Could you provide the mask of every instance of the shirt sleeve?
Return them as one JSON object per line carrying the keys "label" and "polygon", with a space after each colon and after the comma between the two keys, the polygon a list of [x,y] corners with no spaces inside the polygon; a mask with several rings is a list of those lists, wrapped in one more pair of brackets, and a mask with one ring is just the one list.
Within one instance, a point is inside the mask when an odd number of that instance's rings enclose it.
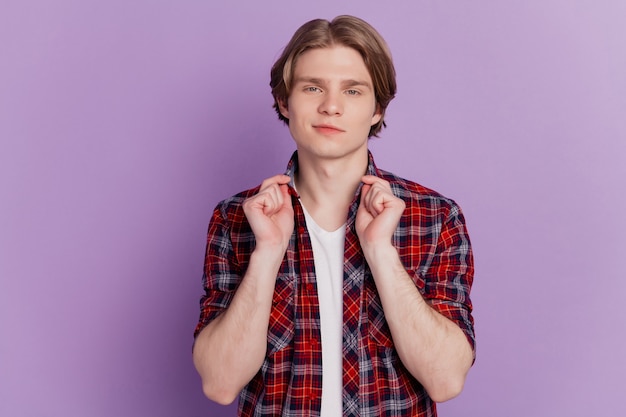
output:
{"label": "shirt sleeve", "polygon": [[424,296],[435,310],[457,324],[465,334],[475,355],[475,344],[474,321],[472,315],[472,304],[470,298],[470,292],[473,281],[474,271],[473,255],[464,217],[459,206],[453,202],[443,223],[438,239],[433,260],[426,273],[425,280]]}
{"label": "shirt sleeve", "polygon": [[235,255],[231,238],[230,229],[223,213],[219,205],[214,211],[208,229],[203,278],[204,293],[200,300],[200,317],[194,332],[194,339],[201,330],[217,317],[228,307],[241,280],[240,268]]}

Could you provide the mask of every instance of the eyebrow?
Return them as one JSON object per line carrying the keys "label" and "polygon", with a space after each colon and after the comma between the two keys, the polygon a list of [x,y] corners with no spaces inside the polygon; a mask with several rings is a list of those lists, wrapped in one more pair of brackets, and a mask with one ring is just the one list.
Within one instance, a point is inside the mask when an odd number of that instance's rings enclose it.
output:
{"label": "eyebrow", "polygon": [[[351,79],[341,81],[341,86],[345,88],[350,87],[355,87],[359,86],[363,87],[372,88],[374,87],[367,81]],[[299,77],[293,80],[294,85],[302,83],[308,83],[316,85],[326,85],[327,81],[319,78],[311,77]]]}

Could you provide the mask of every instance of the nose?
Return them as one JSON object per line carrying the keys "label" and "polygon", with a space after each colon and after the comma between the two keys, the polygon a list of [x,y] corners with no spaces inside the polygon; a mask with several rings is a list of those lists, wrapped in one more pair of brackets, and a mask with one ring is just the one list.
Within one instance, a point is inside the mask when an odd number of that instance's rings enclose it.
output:
{"label": "nose", "polygon": [[322,101],[320,103],[318,111],[323,114],[331,116],[341,115],[343,112],[343,104],[342,99],[340,93],[332,92],[326,92],[323,97]]}

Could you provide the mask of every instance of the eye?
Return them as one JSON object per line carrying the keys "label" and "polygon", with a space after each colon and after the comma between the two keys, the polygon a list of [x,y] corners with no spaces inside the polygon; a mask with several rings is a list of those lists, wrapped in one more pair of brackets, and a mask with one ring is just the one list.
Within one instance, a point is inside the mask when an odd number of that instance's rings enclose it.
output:
{"label": "eye", "polygon": [[356,96],[360,95],[360,92],[358,90],[352,89],[350,89],[346,91],[347,94],[352,96]]}
{"label": "eye", "polygon": [[319,87],[313,86],[307,86],[309,87],[305,87],[304,91],[307,92],[314,93],[321,92],[321,89]]}

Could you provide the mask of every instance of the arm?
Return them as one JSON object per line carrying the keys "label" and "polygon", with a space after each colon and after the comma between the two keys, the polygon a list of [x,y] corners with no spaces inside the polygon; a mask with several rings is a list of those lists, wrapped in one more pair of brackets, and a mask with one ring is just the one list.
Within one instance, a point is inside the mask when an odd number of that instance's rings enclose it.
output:
{"label": "arm", "polygon": [[473,352],[466,336],[459,326],[433,309],[422,296],[412,279],[405,269],[396,250],[391,243],[391,239],[405,208],[404,201],[394,196],[387,182],[375,177],[367,176],[363,178],[364,185],[361,196],[361,204],[357,213],[356,228],[364,254],[372,272],[397,352],[405,367],[424,387],[434,401],[441,402],[453,398],[461,392],[465,379],[473,360]]}
{"label": "arm", "polygon": [[194,364],[201,377],[205,396],[221,404],[229,404],[235,399],[241,390],[256,374],[264,361],[267,347],[267,332],[276,278],[293,230],[293,210],[287,188],[289,177],[279,175],[263,181],[259,193],[243,202],[244,212],[255,236],[256,245],[251,257],[245,274],[228,308],[220,315],[208,324],[197,336],[194,346],[193,355]]}

